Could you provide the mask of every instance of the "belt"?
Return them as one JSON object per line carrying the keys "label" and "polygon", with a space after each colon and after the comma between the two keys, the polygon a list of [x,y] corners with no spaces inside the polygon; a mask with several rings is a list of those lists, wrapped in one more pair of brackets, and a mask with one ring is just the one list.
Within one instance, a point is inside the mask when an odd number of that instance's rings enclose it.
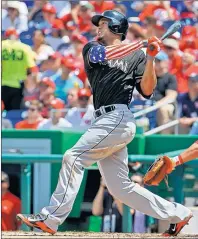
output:
{"label": "belt", "polygon": [[102,114],[111,112],[111,111],[115,110],[116,107],[114,105],[111,105],[107,106],[103,106],[99,108],[99,109],[94,112],[94,117],[96,118],[101,116]]}

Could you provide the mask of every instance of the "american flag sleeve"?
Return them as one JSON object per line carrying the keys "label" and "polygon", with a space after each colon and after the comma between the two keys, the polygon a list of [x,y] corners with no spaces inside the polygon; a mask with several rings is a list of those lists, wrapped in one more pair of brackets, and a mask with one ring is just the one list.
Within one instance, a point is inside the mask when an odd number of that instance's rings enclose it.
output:
{"label": "american flag sleeve", "polygon": [[100,45],[91,47],[89,51],[89,58],[90,62],[95,63],[102,62],[106,60],[110,60],[119,59],[124,57],[128,55],[134,51],[141,49],[143,46],[144,48],[144,43],[143,41],[139,41],[135,43],[125,44],[121,44],[109,46],[105,46],[107,47]]}

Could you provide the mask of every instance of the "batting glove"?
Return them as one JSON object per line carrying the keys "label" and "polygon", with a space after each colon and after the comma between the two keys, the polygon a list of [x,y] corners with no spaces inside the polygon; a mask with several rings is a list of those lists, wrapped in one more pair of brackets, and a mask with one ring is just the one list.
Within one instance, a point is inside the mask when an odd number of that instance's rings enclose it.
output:
{"label": "batting glove", "polygon": [[155,36],[148,39],[148,41],[147,54],[150,56],[154,57],[160,52],[162,44],[161,40],[159,39]]}

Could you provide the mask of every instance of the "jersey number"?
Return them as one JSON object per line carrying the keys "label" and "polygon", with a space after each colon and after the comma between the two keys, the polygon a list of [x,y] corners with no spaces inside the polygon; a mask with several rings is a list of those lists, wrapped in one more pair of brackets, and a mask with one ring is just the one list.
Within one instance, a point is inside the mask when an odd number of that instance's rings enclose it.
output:
{"label": "jersey number", "polygon": [[13,50],[10,52],[6,49],[5,48],[2,52],[2,56],[3,60],[12,60],[16,61],[14,60],[19,60],[19,61],[23,60],[24,56],[24,52],[21,50]]}

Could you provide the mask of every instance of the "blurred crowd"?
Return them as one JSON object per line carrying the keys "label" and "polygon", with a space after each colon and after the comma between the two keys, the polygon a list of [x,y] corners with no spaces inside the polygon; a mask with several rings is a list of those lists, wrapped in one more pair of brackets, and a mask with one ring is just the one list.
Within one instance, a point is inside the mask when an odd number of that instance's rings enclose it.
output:
{"label": "blurred crowd", "polygon": [[[152,105],[159,105],[169,101],[174,103],[165,104],[157,110],[137,118],[137,125],[148,130],[167,123],[178,117],[182,133],[198,134],[198,25],[197,21],[198,13],[198,2],[194,0],[178,1],[106,1],[102,0],[92,1],[52,1],[41,0],[25,1],[2,1],[2,107],[3,113],[2,128],[33,129],[63,129],[72,127],[85,129],[90,126],[94,108],[92,104],[92,93],[84,69],[82,54],[83,47],[88,41],[96,40],[97,29],[91,22],[91,18],[94,14],[113,9],[121,12],[127,16],[130,25],[125,43],[133,42],[146,39],[151,36],[161,37],[169,26],[177,20],[181,21],[183,28],[164,41],[163,49],[156,58],[156,73],[158,80],[156,89],[151,100],[145,100],[135,91],[130,107],[133,112],[144,109]],[[169,127],[160,133],[173,134],[173,129]]]}

